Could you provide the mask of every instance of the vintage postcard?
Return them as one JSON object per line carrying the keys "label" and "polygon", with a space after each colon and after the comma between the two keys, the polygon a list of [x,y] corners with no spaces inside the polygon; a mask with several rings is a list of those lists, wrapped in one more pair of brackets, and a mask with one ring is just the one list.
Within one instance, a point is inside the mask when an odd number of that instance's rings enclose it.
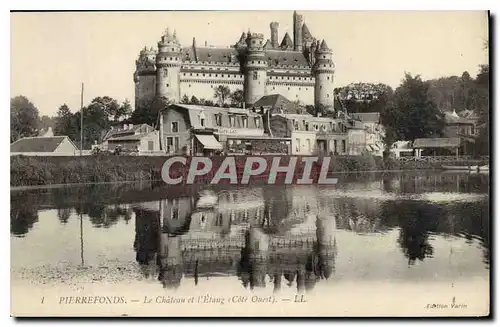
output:
{"label": "vintage postcard", "polygon": [[11,12],[10,187],[11,316],[19,317],[123,316],[138,317],[191,317],[195,316],[246,317],[290,316],[333,317],[486,317],[490,315],[490,159],[489,12],[483,11],[95,11],[91,12]]}

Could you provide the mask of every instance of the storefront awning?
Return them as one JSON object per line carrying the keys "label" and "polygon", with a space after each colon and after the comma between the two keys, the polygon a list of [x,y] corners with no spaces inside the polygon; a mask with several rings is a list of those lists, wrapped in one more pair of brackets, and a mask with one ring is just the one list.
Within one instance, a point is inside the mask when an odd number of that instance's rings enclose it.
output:
{"label": "storefront awning", "polygon": [[223,148],[221,144],[217,141],[213,135],[195,135],[196,137],[202,145],[203,145],[204,149],[215,150],[219,150]]}

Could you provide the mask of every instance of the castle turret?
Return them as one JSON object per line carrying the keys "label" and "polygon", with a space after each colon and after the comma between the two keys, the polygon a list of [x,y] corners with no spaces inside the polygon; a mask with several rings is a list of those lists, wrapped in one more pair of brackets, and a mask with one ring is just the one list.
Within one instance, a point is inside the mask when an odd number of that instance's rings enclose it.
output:
{"label": "castle turret", "polygon": [[144,100],[148,101],[153,99],[155,95],[156,91],[156,67],[155,63],[156,57],[156,51],[152,47],[148,49],[149,48],[144,47],[141,51],[137,60],[136,61],[136,70],[134,74],[135,90],[135,100],[136,104]]}
{"label": "castle turret", "polygon": [[175,31],[172,36],[167,28],[161,39],[158,43],[158,54],[156,58],[157,75],[156,82],[156,97],[165,97],[174,102],[179,102],[180,98],[180,79],[181,55],[181,47],[177,39]]}
{"label": "castle turret", "polygon": [[274,49],[277,49],[279,46],[279,40],[278,33],[279,23],[277,22],[272,22],[270,23],[271,35],[271,44]]}
{"label": "castle turret", "polygon": [[247,53],[246,57],[244,81],[245,103],[247,107],[251,106],[258,100],[265,95],[267,76],[267,63],[264,49],[263,48],[263,42],[264,38],[263,34],[252,33],[248,32],[246,41],[247,45]]}
{"label": "castle turret", "polygon": [[302,36],[302,34],[303,16],[294,11],[293,20],[293,29],[294,36],[293,34],[294,40],[294,50],[297,51],[302,51],[303,47]]}
{"label": "castle turret", "polygon": [[313,72],[315,76],[315,92],[314,97],[316,109],[320,108],[323,110],[333,112],[334,110],[334,97],[333,93],[334,87],[334,77],[335,67],[332,58],[332,52],[328,47],[324,39],[317,47],[315,53],[315,62],[313,68]]}

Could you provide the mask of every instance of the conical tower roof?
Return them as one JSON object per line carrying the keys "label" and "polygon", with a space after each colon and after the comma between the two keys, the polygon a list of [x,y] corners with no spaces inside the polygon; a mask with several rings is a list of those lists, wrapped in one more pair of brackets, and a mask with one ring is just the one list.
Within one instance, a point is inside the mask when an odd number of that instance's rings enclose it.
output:
{"label": "conical tower roof", "polygon": [[321,43],[320,48],[322,50],[330,50],[326,43],[324,39],[323,39]]}

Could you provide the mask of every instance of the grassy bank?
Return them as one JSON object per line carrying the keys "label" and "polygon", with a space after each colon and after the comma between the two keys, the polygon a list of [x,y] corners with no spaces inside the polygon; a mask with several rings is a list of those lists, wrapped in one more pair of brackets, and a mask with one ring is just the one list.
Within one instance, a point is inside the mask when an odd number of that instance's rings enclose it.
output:
{"label": "grassy bank", "polygon": [[[27,186],[77,183],[94,183],[113,182],[157,180],[161,179],[161,169],[163,164],[168,157],[140,156],[96,156],[74,157],[40,157],[12,156],[11,161],[11,186]],[[342,156],[332,157],[329,171],[342,172],[396,170],[429,169],[437,168],[441,165],[422,162],[399,162],[366,155],[367,156]],[[245,157],[237,157],[237,166],[238,170],[242,169]],[[273,156],[266,157],[269,166]],[[219,157],[214,159],[220,163],[224,157]],[[284,159],[283,164],[288,160]]]}

